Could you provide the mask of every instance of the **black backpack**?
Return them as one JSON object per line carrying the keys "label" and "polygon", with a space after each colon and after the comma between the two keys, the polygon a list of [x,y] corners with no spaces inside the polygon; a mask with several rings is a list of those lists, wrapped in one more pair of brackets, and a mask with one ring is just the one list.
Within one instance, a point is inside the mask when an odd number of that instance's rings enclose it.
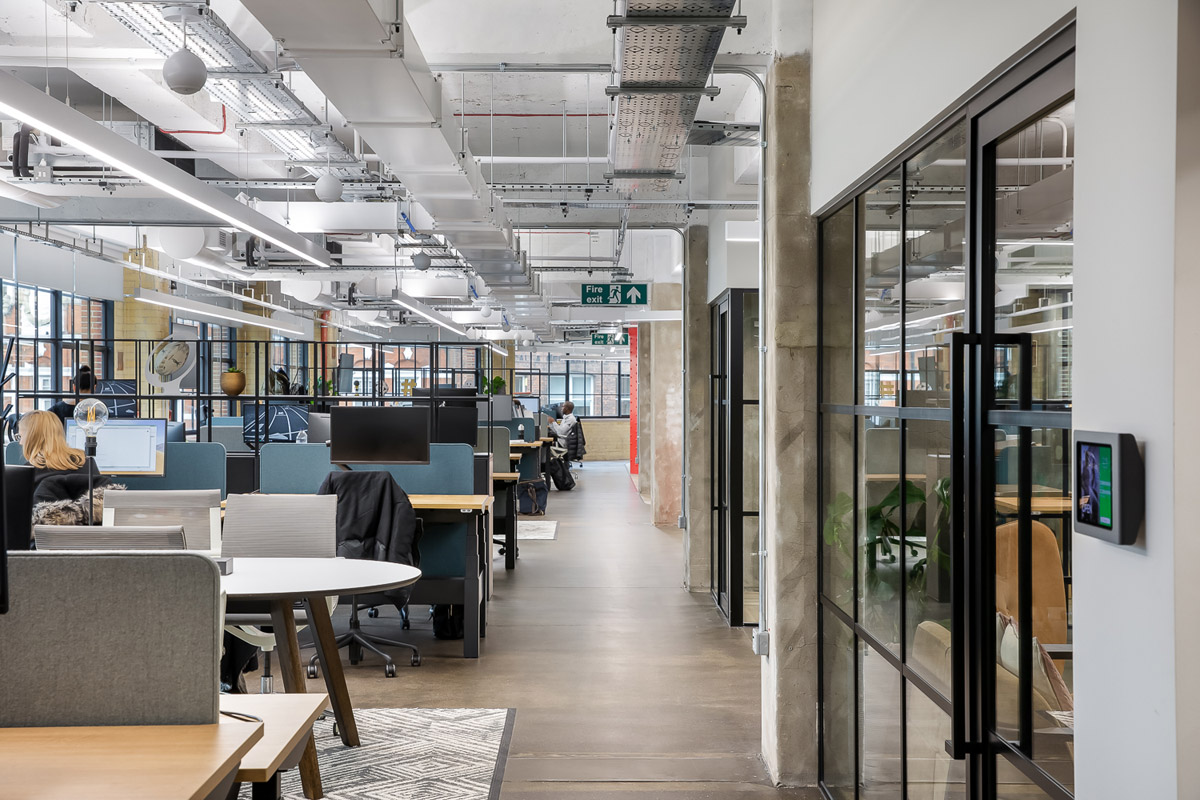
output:
{"label": "black backpack", "polygon": [[547,470],[556,489],[560,491],[568,491],[574,488],[576,484],[570,470],[569,465],[564,457],[555,457],[548,460]]}
{"label": "black backpack", "polygon": [[460,640],[464,638],[465,632],[465,606],[458,604],[439,604],[433,606],[432,621],[434,636],[440,640]]}

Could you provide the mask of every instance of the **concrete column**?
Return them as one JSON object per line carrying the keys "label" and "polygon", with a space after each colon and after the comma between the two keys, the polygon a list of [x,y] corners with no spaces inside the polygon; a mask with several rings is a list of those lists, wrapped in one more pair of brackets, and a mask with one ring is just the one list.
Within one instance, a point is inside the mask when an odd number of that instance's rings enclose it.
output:
{"label": "concrete column", "polygon": [[[676,527],[682,511],[682,443],[684,419],[682,396],[682,325],[678,322],[655,322],[650,324],[652,361],[654,366],[650,381],[651,406],[649,418],[653,469],[650,484],[653,523],[658,526]],[[657,310],[677,310],[681,308],[683,286],[679,284],[653,284],[652,289],[652,307]]]}
{"label": "concrete column", "polygon": [[818,282],[816,226],[809,207],[811,54],[806,52],[776,58],[768,74],[768,118],[766,136],[767,221],[764,343],[767,347],[763,414],[766,450],[763,470],[765,501],[762,518],[767,559],[762,589],[766,594],[766,626],[770,633],[770,652],[762,667],[763,757],[777,783],[812,787],[817,781],[817,706],[818,698],[817,575],[819,512],[817,489],[817,384]]}
{"label": "concrete column", "polygon": [[711,321],[708,303],[709,227],[695,224],[687,230],[685,250],[684,289],[687,300],[683,331],[686,348],[685,378],[687,387],[684,432],[686,439],[686,493],[685,498],[686,534],[684,538],[685,572],[685,586],[692,592],[706,592],[710,589],[711,480],[711,433],[709,376],[711,369]]}
{"label": "concrete column", "polygon": [[637,480],[637,486],[640,494],[649,496],[653,470],[652,443],[651,388],[653,372],[651,324],[645,323],[638,326],[638,420],[638,447],[639,469]]}

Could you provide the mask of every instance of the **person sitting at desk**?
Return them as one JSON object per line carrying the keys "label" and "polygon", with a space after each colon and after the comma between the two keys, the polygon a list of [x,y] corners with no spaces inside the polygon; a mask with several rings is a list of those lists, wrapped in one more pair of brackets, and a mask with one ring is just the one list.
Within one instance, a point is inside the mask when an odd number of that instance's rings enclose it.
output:
{"label": "person sitting at desk", "polygon": [[93,459],[89,460],[81,450],[69,446],[60,418],[53,411],[33,411],[20,418],[17,435],[25,459],[34,469],[33,486],[34,524],[85,524],[89,472],[92,480],[94,509],[93,524],[100,524],[102,513],[102,492],[109,480],[101,475]]}
{"label": "person sitting at desk", "polygon": [[[88,365],[81,365],[77,371],[73,380],[74,387],[79,394],[84,395],[93,393],[96,382],[94,374]],[[67,419],[73,416],[76,404],[66,399],[62,399],[52,405],[49,411],[59,418],[64,428]]]}
{"label": "person sitting at desk", "polygon": [[571,431],[578,423],[577,417],[573,414],[574,406],[572,402],[568,401],[561,404],[561,409],[562,417],[561,421],[551,420],[548,425],[550,433],[556,437],[558,447],[567,448],[567,440]]}

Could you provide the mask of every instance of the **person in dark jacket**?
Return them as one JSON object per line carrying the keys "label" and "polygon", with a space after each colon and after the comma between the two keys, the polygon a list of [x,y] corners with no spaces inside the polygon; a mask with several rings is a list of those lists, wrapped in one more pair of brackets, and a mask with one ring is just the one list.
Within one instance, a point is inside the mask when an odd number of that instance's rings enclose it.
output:
{"label": "person in dark jacket", "polygon": [[[95,377],[89,365],[83,365],[77,370],[73,382],[75,389],[79,394],[84,395],[93,393],[96,383]],[[50,407],[49,411],[58,417],[64,427],[67,419],[73,416],[76,404],[64,399],[55,403]]]}
{"label": "person in dark jacket", "polygon": [[69,446],[59,417],[51,411],[34,411],[23,416],[20,420],[17,435],[26,461],[34,467],[33,490],[33,502],[35,509],[39,504],[65,500],[74,500],[86,494],[89,471],[95,488],[108,482],[100,474],[94,460],[87,459],[83,451]]}

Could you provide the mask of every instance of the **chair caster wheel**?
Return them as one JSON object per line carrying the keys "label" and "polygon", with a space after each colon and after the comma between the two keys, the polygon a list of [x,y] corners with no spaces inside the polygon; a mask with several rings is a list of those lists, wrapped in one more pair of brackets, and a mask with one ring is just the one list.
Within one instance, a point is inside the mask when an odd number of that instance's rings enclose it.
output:
{"label": "chair caster wheel", "polygon": [[405,619],[402,624],[402,629],[405,630],[409,630],[411,629],[411,625],[409,619]]}
{"label": "chair caster wheel", "polygon": [[376,618],[379,616],[379,612],[377,608],[369,608],[366,615],[370,618]]}
{"label": "chair caster wheel", "polygon": [[410,662],[412,667],[417,667],[421,665],[421,658],[419,654],[415,654],[411,656]]}
{"label": "chair caster wheel", "polygon": [[391,678],[396,677],[396,669],[394,664],[390,663],[385,665],[384,670],[386,677]]}
{"label": "chair caster wheel", "polygon": [[339,724],[335,721],[332,726],[332,732],[335,737],[339,737],[340,735]]}
{"label": "chair caster wheel", "polygon": [[307,668],[307,678],[314,679],[318,677],[318,671],[316,665],[309,665]]}

